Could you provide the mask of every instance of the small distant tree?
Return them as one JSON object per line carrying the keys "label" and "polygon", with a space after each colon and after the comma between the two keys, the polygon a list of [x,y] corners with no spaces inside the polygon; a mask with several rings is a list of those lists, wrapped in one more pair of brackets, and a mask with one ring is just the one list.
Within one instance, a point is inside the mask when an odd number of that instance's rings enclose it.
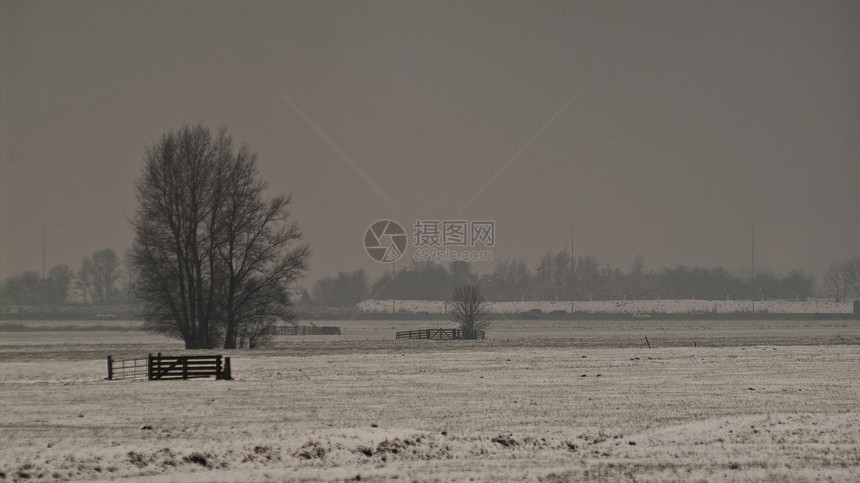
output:
{"label": "small distant tree", "polygon": [[464,284],[456,287],[453,293],[452,300],[452,310],[451,312],[453,321],[459,323],[461,329],[464,333],[464,337],[468,339],[475,338],[476,332],[484,330],[490,325],[489,312],[486,301],[480,291],[479,286],[472,284]]}
{"label": "small distant tree", "polygon": [[451,262],[448,268],[449,274],[449,287],[454,287],[465,284],[473,284],[477,282],[478,276],[475,274],[471,265],[468,261],[456,260]]}
{"label": "small distant tree", "polygon": [[313,305],[313,301],[308,290],[302,290],[299,300],[296,305],[306,306],[305,307]]}
{"label": "small distant tree", "polygon": [[573,274],[574,290],[575,296],[582,300],[589,300],[595,293],[599,287],[601,279],[598,259],[592,255],[580,255],[575,264],[575,273]]}
{"label": "small distant tree", "polygon": [[115,290],[115,284],[121,275],[119,258],[112,249],[108,248],[96,252],[83,260],[81,269],[78,275],[79,283],[91,302],[97,305],[109,305],[112,301],[112,296]]}
{"label": "small distant tree", "polygon": [[524,260],[515,258],[514,259],[499,261],[494,268],[493,272],[486,278],[486,283],[485,288],[492,299],[498,301],[525,300],[531,290],[533,283],[533,277]]}
{"label": "small distant tree", "polygon": [[832,297],[838,302],[842,301],[846,294],[845,284],[841,264],[839,261],[833,260],[824,274],[823,281],[824,289],[827,296]]}
{"label": "small distant tree", "polygon": [[133,251],[129,248],[123,253],[123,272],[122,291],[121,295],[123,299],[123,303],[133,303],[137,302],[135,298],[136,268],[134,264]]}
{"label": "small distant tree", "polygon": [[40,274],[34,271],[28,271],[18,275],[7,278],[4,285],[4,298],[7,298],[11,304],[18,305],[33,305],[38,304],[41,300],[42,287],[40,281]]}
{"label": "small distant tree", "polygon": [[535,273],[535,280],[538,298],[541,300],[550,300],[553,298],[558,299],[556,290],[553,284],[553,266],[554,252],[548,251],[539,261]]}
{"label": "small distant tree", "polygon": [[835,298],[837,302],[844,302],[856,296],[860,296],[860,258],[857,258],[844,261],[833,260],[824,275],[823,282],[825,293],[829,296]]}
{"label": "small distant tree", "polygon": [[362,268],[353,272],[339,272],[337,277],[326,277],[319,280],[313,285],[313,295],[315,300],[322,305],[329,307],[344,307],[357,304],[366,298],[370,292],[370,283],[365,271]]}
{"label": "small distant tree", "polygon": [[64,304],[69,293],[74,275],[71,269],[66,264],[59,264],[50,269],[48,278],[46,281],[47,285],[46,290],[46,301],[53,304]]}
{"label": "small distant tree", "polygon": [[844,274],[846,284],[850,290],[851,296],[856,297],[860,296],[860,257],[845,261]]}

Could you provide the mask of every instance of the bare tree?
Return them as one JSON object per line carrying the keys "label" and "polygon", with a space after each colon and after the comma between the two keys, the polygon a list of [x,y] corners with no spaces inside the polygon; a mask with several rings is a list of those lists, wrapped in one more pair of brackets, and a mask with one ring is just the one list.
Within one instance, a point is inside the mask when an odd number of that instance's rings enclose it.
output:
{"label": "bare tree", "polygon": [[319,280],[313,285],[313,294],[316,301],[325,306],[332,307],[344,307],[358,303],[365,299],[370,292],[370,283],[365,271],[362,269],[352,272],[339,272],[336,277],[326,277]]}
{"label": "bare tree", "polygon": [[256,156],[244,144],[228,162],[218,190],[223,199],[213,211],[215,230],[219,237],[216,247],[218,258],[216,265],[224,267],[226,293],[223,298],[224,326],[224,348],[237,348],[237,335],[240,331],[247,336],[249,348],[259,347],[272,336],[271,327],[277,319],[290,320],[294,318],[289,298],[286,292],[289,284],[297,280],[305,268],[309,251],[306,245],[292,246],[303,237],[296,223],[289,222],[287,208],[291,200],[289,196],[279,196],[266,201],[263,196],[267,184],[260,180],[256,166]]}
{"label": "bare tree", "polygon": [[842,302],[845,298],[847,294],[846,285],[842,268],[842,263],[833,259],[824,274],[823,279],[824,289],[827,294],[832,297],[838,302]]}
{"label": "bare tree", "polygon": [[540,259],[535,276],[535,282],[537,283],[538,295],[544,300],[548,300],[553,299],[557,301],[561,298],[569,295],[569,283],[571,280],[571,260],[569,251],[566,250],[556,253],[549,251]]}
{"label": "bare tree", "polygon": [[593,294],[597,291],[600,280],[599,260],[593,255],[580,255],[575,265],[574,281],[579,297],[583,299],[590,299]]}
{"label": "bare tree", "polygon": [[91,257],[84,258],[78,278],[84,292],[92,303],[98,305],[107,305],[111,303],[113,294],[115,290],[115,283],[121,275],[119,259],[114,251],[109,248],[95,252]]}
{"label": "bare tree", "polygon": [[552,279],[553,283],[556,288],[556,301],[565,296],[568,290],[568,283],[571,277],[571,259],[567,249],[556,254],[553,261]]}
{"label": "bare tree", "polygon": [[244,145],[236,151],[231,138],[223,128],[214,137],[205,127],[187,127],[168,133],[146,151],[143,173],[136,183],[139,208],[132,222],[136,237],[131,256],[136,275],[136,294],[144,303],[143,309],[148,328],[183,338],[187,348],[212,348],[222,342],[227,349],[237,347],[241,335],[253,346],[258,346],[270,333],[274,320],[293,318],[290,301],[286,293],[287,285],[299,278],[306,265],[308,247],[294,245],[302,236],[296,225],[288,221],[289,196],[264,200],[265,183],[260,180],[256,168],[256,156]]}
{"label": "bare tree", "polygon": [[41,279],[40,274],[34,271],[28,271],[19,275],[7,278],[4,283],[3,290],[10,303],[17,305],[34,305],[41,302],[41,296],[42,288],[40,283]]}
{"label": "bare tree", "polygon": [[459,323],[461,329],[464,333],[464,337],[467,339],[475,338],[477,331],[485,330],[490,325],[489,312],[486,302],[477,285],[469,284],[465,284],[455,287],[452,298],[452,307],[451,312],[453,321]]}
{"label": "bare tree", "polygon": [[833,260],[824,274],[823,281],[823,287],[827,295],[833,297],[839,302],[843,302],[855,296],[860,296],[860,258],[850,259],[851,260],[841,261]]}
{"label": "bare tree", "polygon": [[485,280],[486,284],[485,287],[490,295],[490,298],[497,301],[504,300],[525,300],[527,293],[532,287],[532,281],[533,277],[524,260],[515,258],[514,259],[499,261],[494,268],[493,272]]}
{"label": "bare tree", "polygon": [[852,297],[860,297],[860,258],[855,258],[846,261],[843,269],[844,277],[848,295]]}
{"label": "bare tree", "polygon": [[122,295],[125,303],[129,303],[132,304],[136,302],[135,296],[136,268],[133,259],[133,251],[129,248],[123,253],[123,280]]}
{"label": "bare tree", "polygon": [[455,260],[450,263],[449,268],[449,292],[451,287],[455,287],[464,284],[473,284],[477,282],[478,276],[473,271],[471,264],[467,261]]}
{"label": "bare tree", "polygon": [[54,266],[50,269],[47,282],[48,286],[47,300],[51,303],[60,304],[64,303],[67,299],[74,275],[71,269],[66,264],[62,264]]}
{"label": "bare tree", "polygon": [[645,261],[644,257],[641,253],[637,253],[634,258],[633,262],[630,269],[630,275],[633,280],[638,281],[644,276],[645,272]]}
{"label": "bare tree", "polygon": [[645,258],[641,253],[637,253],[635,256],[628,275],[628,281],[626,289],[626,296],[633,298],[640,298],[647,292],[647,284],[645,280],[646,275],[645,266]]}

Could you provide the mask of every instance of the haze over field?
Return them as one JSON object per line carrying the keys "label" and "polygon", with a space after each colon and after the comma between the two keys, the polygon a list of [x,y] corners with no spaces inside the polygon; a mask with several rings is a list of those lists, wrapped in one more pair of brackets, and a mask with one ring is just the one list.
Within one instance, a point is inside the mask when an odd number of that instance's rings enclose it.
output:
{"label": "haze over field", "polygon": [[[603,262],[626,268],[640,252],[650,268],[678,264],[735,267],[749,265],[751,225],[756,225],[756,265],[781,270],[802,268],[819,275],[831,260],[856,257],[860,239],[860,89],[860,4],[848,1],[681,4],[642,2],[464,2],[290,2],[286,3],[32,2],[3,0],[0,9],[0,279],[41,266],[41,226],[45,229],[47,267],[63,262],[75,267],[95,250],[111,247],[121,254],[133,241],[127,218],[135,212],[134,185],[146,145],[185,123],[223,126],[258,153],[261,172],[274,193],[293,192],[293,212],[313,250],[307,283],[340,270],[366,268],[373,279],[389,267],[368,258],[361,241],[366,227],[380,218],[396,219],[410,232],[415,219],[496,221],[495,260],[523,256],[532,267],[544,252],[569,247],[572,222],[575,254],[594,254]],[[492,262],[478,262],[475,269],[488,272]]]}

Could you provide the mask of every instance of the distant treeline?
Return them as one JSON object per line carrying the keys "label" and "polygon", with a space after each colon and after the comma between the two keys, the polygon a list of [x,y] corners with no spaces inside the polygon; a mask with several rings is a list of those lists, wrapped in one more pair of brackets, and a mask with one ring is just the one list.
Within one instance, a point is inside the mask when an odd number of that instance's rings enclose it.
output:
{"label": "distant treeline", "polygon": [[91,256],[84,258],[78,271],[74,271],[64,263],[52,267],[44,277],[35,271],[28,271],[8,278],[0,283],[0,305],[49,306],[64,305],[69,303],[86,305],[103,306],[132,303],[133,271],[123,267],[115,251],[109,248],[94,252]]}
{"label": "distant treeline", "polygon": [[[630,268],[626,270],[601,264],[595,256],[585,255],[572,260],[568,251],[546,253],[533,270],[521,259],[510,259],[498,262],[490,274],[477,275],[468,262],[458,261],[445,265],[429,262],[416,262],[392,274],[388,272],[372,283],[364,271],[344,272],[317,281],[311,292],[310,302],[331,307],[342,307],[354,304],[368,298],[410,300],[448,300],[454,287],[464,283],[478,283],[485,297],[491,301],[659,299],[797,299],[802,300],[817,295],[814,277],[801,270],[792,270],[784,275],[777,275],[763,270],[755,274],[731,273],[723,268],[687,267],[683,265],[655,270],[646,270],[643,256],[637,256]],[[860,293],[857,282],[860,258],[843,262],[834,262],[825,277],[821,295],[843,300]]]}
{"label": "distant treeline", "polygon": [[[600,263],[596,257],[589,255],[580,256],[571,261],[568,251],[546,253],[533,270],[523,259],[516,258],[499,261],[490,273],[478,275],[469,262],[457,261],[446,265],[430,262],[416,262],[397,271],[394,275],[387,273],[372,281],[363,270],[344,272],[317,280],[310,292],[305,292],[301,303],[345,308],[368,298],[408,300],[449,300],[454,287],[466,283],[478,283],[485,297],[491,301],[660,299],[804,299],[816,296],[831,297],[841,302],[860,296],[860,258],[831,262],[817,287],[813,276],[801,270],[792,270],[782,276],[764,270],[757,272],[753,281],[750,273],[732,273],[722,268],[688,267],[683,265],[655,270],[646,269],[644,257],[637,256],[629,268],[623,269]],[[61,305],[70,303],[97,306],[134,303],[134,273],[120,262],[113,250],[105,249],[85,258],[77,273],[64,264],[53,267],[43,279],[37,272],[25,272],[0,282],[0,305]]]}

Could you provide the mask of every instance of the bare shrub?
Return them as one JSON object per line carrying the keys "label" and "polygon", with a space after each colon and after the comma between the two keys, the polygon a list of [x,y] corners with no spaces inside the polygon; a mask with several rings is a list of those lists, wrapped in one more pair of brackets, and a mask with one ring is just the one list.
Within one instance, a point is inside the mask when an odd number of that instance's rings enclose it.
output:
{"label": "bare shrub", "polygon": [[467,284],[463,284],[455,288],[452,299],[452,319],[459,324],[464,333],[464,337],[468,339],[475,338],[476,332],[484,330],[490,325],[489,312],[486,301],[477,285]]}

